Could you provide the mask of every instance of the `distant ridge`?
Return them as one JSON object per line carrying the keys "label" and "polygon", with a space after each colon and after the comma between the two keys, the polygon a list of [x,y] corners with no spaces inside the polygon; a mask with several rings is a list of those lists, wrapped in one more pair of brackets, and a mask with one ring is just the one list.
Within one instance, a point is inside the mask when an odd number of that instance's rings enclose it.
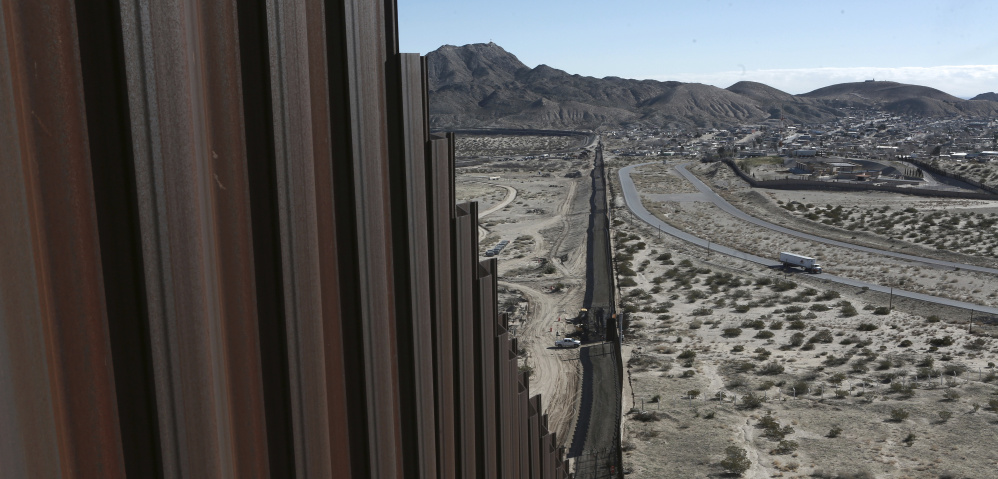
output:
{"label": "distant ridge", "polygon": [[645,125],[706,128],[757,122],[783,117],[795,123],[821,123],[843,115],[841,107],[875,108],[894,113],[924,116],[998,115],[998,103],[963,100],[935,89],[892,82],[872,81],[833,85],[801,95],[793,95],[757,82],[741,81],[725,89],[707,85],[672,81],[634,80],[615,77],[596,78],[570,74],[546,65],[529,68],[515,56],[493,43],[458,46],[447,45],[427,54],[430,100],[431,125],[436,128],[512,127],[527,128],[582,129],[606,126]]}
{"label": "distant ridge", "polygon": [[983,93],[971,98],[972,101],[977,100],[984,100],[989,101],[998,102],[998,93],[992,92]]}

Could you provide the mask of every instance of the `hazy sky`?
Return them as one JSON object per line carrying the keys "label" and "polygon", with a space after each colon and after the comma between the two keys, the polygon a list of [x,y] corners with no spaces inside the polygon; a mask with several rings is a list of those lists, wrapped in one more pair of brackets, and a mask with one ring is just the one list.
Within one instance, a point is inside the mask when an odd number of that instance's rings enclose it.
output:
{"label": "hazy sky", "polygon": [[531,67],[542,63],[574,74],[708,83],[723,88],[741,80],[759,81],[791,93],[803,93],[830,84],[874,78],[930,86],[964,98],[998,89],[998,1],[823,1],[801,0],[794,1],[540,0],[398,0],[401,51],[425,54],[445,44],[460,45],[493,41]]}

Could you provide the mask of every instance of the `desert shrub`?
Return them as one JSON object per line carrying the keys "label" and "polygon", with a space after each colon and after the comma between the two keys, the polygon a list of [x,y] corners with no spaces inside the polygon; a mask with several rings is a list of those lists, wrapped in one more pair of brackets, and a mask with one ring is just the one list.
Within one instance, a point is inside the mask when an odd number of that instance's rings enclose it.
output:
{"label": "desert shrub", "polygon": [[797,320],[791,321],[788,327],[788,329],[795,330],[802,330],[806,328],[806,324],[801,320]]}
{"label": "desert shrub", "polygon": [[625,277],[619,280],[618,282],[618,286],[623,287],[630,287],[637,286],[637,283],[633,278],[629,277]]}
{"label": "desert shrub", "polygon": [[770,324],[769,329],[774,330],[778,330],[782,329],[783,325],[783,321],[774,321]]}
{"label": "desert shrub", "polygon": [[990,408],[992,412],[994,412],[998,413],[998,399],[989,399],[988,402],[989,408]]}
{"label": "desert shrub", "polygon": [[855,307],[850,304],[849,305],[843,306],[840,311],[843,317],[852,317],[858,315],[858,312]]}
{"label": "desert shrub", "polygon": [[968,342],[963,345],[967,349],[977,351],[984,349],[987,343],[986,339],[980,338]]}
{"label": "desert shrub", "polygon": [[797,450],[799,446],[797,442],[792,440],[781,440],[778,444],[776,448],[769,452],[772,454],[781,455],[790,454]]}
{"label": "desert shrub", "polygon": [[741,398],[741,406],[747,409],[755,409],[761,406],[763,402],[763,398],[754,394],[750,392]]}
{"label": "desert shrub", "polygon": [[959,376],[968,370],[965,366],[957,364],[947,364],[943,369],[943,374],[950,376]]}
{"label": "desert shrub", "polygon": [[835,340],[830,330],[826,329],[823,329],[814,335],[809,339],[809,343],[831,343]]}
{"label": "desert shrub", "polygon": [[894,422],[901,422],[909,417],[909,412],[903,408],[892,408],[890,414],[890,420]]}
{"label": "desert shrub", "polygon": [[782,310],[786,313],[796,313],[800,312],[804,310],[803,306],[796,305],[792,305],[787,307]]}
{"label": "desert shrub", "polygon": [[753,363],[748,361],[739,361],[734,363],[733,367],[736,372],[743,373],[748,372],[754,369],[757,366]]}
{"label": "desert shrub", "polygon": [[913,433],[909,433],[903,441],[905,443],[909,446],[911,446],[915,440],[917,436]]}
{"label": "desert shrub", "polygon": [[761,339],[768,339],[774,337],[775,334],[771,331],[767,330],[760,330],[754,337],[754,338]]}
{"label": "desert shrub", "polygon": [[856,328],[860,331],[872,331],[877,329],[878,327],[877,325],[870,323],[862,323]]}
{"label": "desert shrub", "polygon": [[648,401],[652,403],[656,403],[660,402],[661,396],[659,395],[655,395]]}
{"label": "desert shrub", "polygon": [[643,422],[655,422],[661,419],[657,413],[653,411],[642,411],[634,414],[633,419]]}
{"label": "desert shrub", "polygon": [[790,339],[790,345],[794,347],[798,347],[804,343],[805,334],[801,332],[797,332],[792,335]]}
{"label": "desert shrub", "polygon": [[940,418],[940,422],[944,423],[947,422],[952,416],[954,414],[950,411],[943,410],[938,412],[939,418]]}
{"label": "desert shrub", "polygon": [[751,328],[759,330],[764,329],[765,325],[764,321],[758,319],[756,320],[746,320],[741,323],[741,328]]}
{"label": "desert shrub", "polygon": [[845,364],[850,360],[848,356],[837,357],[834,355],[829,355],[823,362],[823,364],[829,367],[834,367],[839,366]]}
{"label": "desert shrub", "polygon": [[696,352],[692,350],[684,350],[683,352],[678,355],[677,354],[677,359],[694,359],[696,356]]}
{"label": "desert shrub", "polygon": [[818,303],[813,305],[809,308],[812,312],[813,311],[821,312],[830,310],[831,308],[824,304],[822,304]]}
{"label": "desert shrub", "polygon": [[720,465],[729,473],[734,474],[741,475],[749,469],[752,463],[747,457],[746,451],[736,446],[728,446],[725,451],[725,458],[720,461]]}
{"label": "desert shrub", "polygon": [[839,425],[834,425],[830,430],[827,435],[827,437],[831,438],[835,438],[842,434],[842,429]]}
{"label": "desert shrub", "polygon": [[772,284],[773,280],[770,278],[758,278],[754,283],[758,286],[766,286]]}
{"label": "desert shrub", "polygon": [[694,319],[696,320],[691,321],[689,325],[690,330],[691,329],[698,329],[702,327],[703,322],[698,319]]}
{"label": "desert shrub", "polygon": [[890,313],[890,309],[886,306],[881,306],[879,307],[878,307],[873,310],[873,314],[878,315],[886,315]]}
{"label": "desert shrub", "polygon": [[691,369],[687,369],[682,373],[681,377],[685,378],[689,378],[694,376],[695,375],[695,371]]}
{"label": "desert shrub", "polygon": [[732,347],[732,352],[740,352],[744,351],[744,346],[742,345],[736,345]]}
{"label": "desert shrub", "polygon": [[931,316],[927,317],[926,321],[930,323],[935,323],[940,321],[942,319],[938,316],[936,315],[929,315]]}
{"label": "desert shrub", "polygon": [[776,280],[771,287],[774,291],[781,292],[788,291],[797,287],[797,283],[793,281],[787,280]]}
{"label": "desert shrub", "polygon": [[906,348],[912,346],[912,341],[908,340],[904,340],[900,342],[898,346],[904,348]]}
{"label": "desert shrub", "polygon": [[727,328],[723,330],[723,336],[726,337],[733,338],[738,336],[742,334],[742,330],[739,328]]}
{"label": "desert shrub", "polygon": [[758,374],[763,375],[775,375],[780,374],[784,372],[785,368],[784,366],[774,361],[765,364],[758,370]]}
{"label": "desert shrub", "polygon": [[840,293],[836,291],[830,290],[826,290],[818,296],[815,300],[818,301],[828,301],[834,299],[840,298]]}
{"label": "desert shrub", "polygon": [[710,315],[713,313],[713,309],[705,307],[701,307],[692,311],[690,314],[694,316],[703,316]]}
{"label": "desert shrub", "polygon": [[706,298],[708,296],[705,292],[698,290],[691,290],[686,294],[685,298],[687,303],[693,303],[700,299]]}
{"label": "desert shrub", "polygon": [[849,391],[838,389],[834,391],[836,398],[843,399],[849,396]]}
{"label": "desert shrub", "polygon": [[735,305],[733,309],[734,309],[735,312],[744,313],[748,312],[751,308],[751,306],[747,304],[741,304],[739,305]]}
{"label": "desert shrub", "polygon": [[930,356],[926,355],[918,364],[917,362],[917,366],[924,368],[932,368],[934,364],[934,358]]}
{"label": "desert shrub", "polygon": [[700,395],[700,391],[695,389],[693,390],[687,391],[687,397],[692,398],[694,399]]}

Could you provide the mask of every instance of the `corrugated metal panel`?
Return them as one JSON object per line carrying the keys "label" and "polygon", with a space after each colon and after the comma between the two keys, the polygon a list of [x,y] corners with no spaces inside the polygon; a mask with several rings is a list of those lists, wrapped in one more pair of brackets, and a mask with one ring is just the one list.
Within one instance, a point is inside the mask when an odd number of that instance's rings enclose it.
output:
{"label": "corrugated metal panel", "polygon": [[506,316],[496,312],[497,262],[478,263],[477,204],[454,205],[454,139],[429,136],[425,58],[398,54],[394,1],[282,2],[251,0],[81,2],[77,5],[44,1],[5,1],[0,11],[0,139],[8,154],[0,164],[0,406],[0,459],[5,475],[32,477],[436,477],[527,477],[531,472],[560,467],[537,397],[530,399],[526,375],[517,370],[516,341],[509,338]]}
{"label": "corrugated metal panel", "polygon": [[0,440],[0,460],[29,478],[62,475],[120,477],[124,475],[104,296],[81,71],[74,8],[69,2],[33,1],[4,1],[0,8],[0,139],[4,147],[0,185],[0,275],[0,374],[0,403],[5,439]]}

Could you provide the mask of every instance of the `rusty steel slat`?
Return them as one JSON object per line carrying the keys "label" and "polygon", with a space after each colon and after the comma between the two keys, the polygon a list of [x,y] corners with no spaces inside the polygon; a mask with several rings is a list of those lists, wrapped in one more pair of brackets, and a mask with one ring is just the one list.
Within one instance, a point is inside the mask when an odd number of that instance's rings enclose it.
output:
{"label": "rusty steel slat", "polygon": [[541,437],[541,445],[543,449],[542,454],[542,471],[541,475],[542,479],[555,479],[555,468],[556,458],[554,442],[555,441],[555,437],[553,433],[547,433]]}
{"label": "rusty steel slat", "polygon": [[476,415],[475,360],[476,353],[474,323],[475,319],[473,293],[475,282],[474,274],[477,268],[478,241],[477,232],[477,205],[473,203],[467,203],[456,206],[456,216],[454,220],[454,294],[454,323],[456,408],[457,412],[458,477],[476,477],[478,473],[478,439]]}
{"label": "rusty steel slat", "polygon": [[517,415],[516,420],[518,424],[517,448],[518,452],[518,476],[523,479],[530,479],[530,471],[531,458],[530,449],[530,418],[528,377],[526,371],[518,371],[517,376]]}
{"label": "rusty steel slat", "polygon": [[390,54],[386,42],[386,22],[395,22],[394,16],[388,19],[384,3],[358,0],[326,3],[327,41],[331,65],[339,65],[339,69],[331,67],[331,103],[334,111],[343,111],[333,116],[334,128],[347,130],[343,138],[347,143],[335,146],[347,156],[334,159],[348,177],[334,186],[350,183],[335,193],[338,206],[337,228],[340,223],[340,214],[350,229],[338,230],[345,252],[351,255],[348,263],[342,263],[341,282],[344,297],[353,300],[346,317],[358,319],[359,325],[347,324],[346,339],[357,350],[348,352],[347,367],[359,373],[355,378],[354,387],[361,388],[351,400],[351,408],[360,414],[351,417],[352,436],[358,444],[351,456],[358,475],[372,477],[398,477],[402,470],[396,343],[394,326],[395,314],[390,212],[388,166],[388,143],[387,82],[399,83],[400,78],[387,78],[385,68]]}
{"label": "rusty steel slat", "polygon": [[224,463],[231,461],[228,472],[238,477],[266,477],[269,473],[256,307],[250,200],[244,136],[236,8],[236,0],[199,2],[198,32],[201,36],[205,125],[205,162],[201,166],[201,183],[207,183],[207,195],[211,203],[212,256],[217,270],[217,293],[220,297],[217,321],[211,328],[222,336],[212,347],[213,361],[224,376],[216,378],[220,421],[228,429],[219,431],[220,441],[227,446],[220,454],[233,456],[219,459]]}
{"label": "rusty steel slat", "polygon": [[237,22],[234,2],[199,3],[172,1],[148,5],[142,2],[122,2],[121,16],[131,115],[134,159],[143,254],[163,475],[167,477],[210,475],[261,475],[268,472],[261,364],[257,322],[249,187],[244,136]]}
{"label": "rusty steel slat", "polygon": [[515,382],[511,382],[509,359],[510,346],[508,334],[503,325],[505,321],[505,314],[500,314],[495,317],[496,321],[493,324],[494,346],[493,362],[496,373],[495,384],[495,396],[496,412],[494,420],[497,456],[497,477],[512,477],[512,464],[509,456],[511,451],[510,424],[511,413],[509,395],[511,390],[515,390]]}
{"label": "rusty steel slat", "polygon": [[119,2],[78,2],[76,23],[79,29],[81,66],[83,74],[83,89],[86,101],[88,133],[99,232],[104,285],[116,389],[117,406],[126,474],[130,477],[154,477],[160,474],[161,464],[154,382],[151,367],[151,346],[148,331],[146,297],[132,148],[131,125]]}
{"label": "rusty steel slat", "polygon": [[307,11],[303,3],[267,2],[269,40],[271,101],[274,106],[273,123],[277,199],[282,263],[282,279],[289,373],[292,427],[294,442],[295,472],[298,477],[328,477],[332,475],[330,456],[330,437],[326,393],[325,353],[316,200],[315,160],[313,148],[310,85]]}
{"label": "rusty steel slat", "polygon": [[532,479],[540,479],[542,466],[540,439],[542,435],[541,430],[541,412],[542,410],[541,397],[539,394],[529,398],[528,403],[528,426],[529,430],[528,434],[529,444],[529,477]]}
{"label": "rusty steel slat", "polygon": [[436,421],[436,443],[438,476],[442,479],[457,478],[455,430],[456,425],[454,388],[455,374],[453,330],[452,250],[451,210],[455,207],[449,203],[453,186],[450,180],[450,164],[451,158],[448,139],[439,137],[431,137],[427,143],[426,166],[429,189],[427,208],[430,228],[429,251],[431,272],[432,316],[431,326],[433,335],[435,412]]}
{"label": "rusty steel slat", "polygon": [[11,439],[4,440],[0,458],[14,458],[12,470],[21,469],[29,476],[123,477],[124,470],[102,278],[97,219],[95,209],[75,13],[72,3],[32,0],[3,2],[0,25],[3,47],[0,56],[0,100],[0,138],[4,139],[3,177],[0,181],[3,196],[1,225],[3,280],[0,284],[0,336],[6,342],[0,366],[0,389],[12,391],[4,394],[5,416],[12,415]]}
{"label": "rusty steel slat", "polygon": [[430,326],[430,277],[425,152],[422,65],[418,54],[398,54],[392,60],[393,67],[399,71],[401,83],[397,92],[389,91],[390,104],[397,102],[399,106],[388,109],[395,112],[390,116],[390,154],[389,172],[391,177],[395,289],[399,363],[399,393],[401,400],[402,449],[406,476],[436,477],[435,425],[433,379],[433,344]]}
{"label": "rusty steel slat", "polygon": [[[516,478],[520,477],[519,470],[519,448],[518,443],[519,431],[518,408],[519,403],[518,398],[519,390],[518,371],[517,340],[511,335],[507,335],[507,370],[506,389],[507,413],[504,424],[507,429],[507,451],[506,456],[509,473],[509,477]],[[509,317],[508,313],[503,313],[504,324],[508,329],[509,323]]]}
{"label": "rusty steel slat", "polygon": [[353,448],[350,440],[347,373],[344,355],[343,318],[340,289],[339,246],[337,239],[337,219],[333,190],[336,172],[333,155],[335,135],[332,131],[326,23],[325,6],[323,2],[311,1],[305,3],[307,28],[309,79],[316,206],[318,251],[325,355],[324,359],[329,445],[330,467],[335,474],[347,477],[352,476],[351,453]]}
{"label": "rusty steel slat", "polygon": [[[496,274],[497,262],[494,258],[478,263],[477,286],[475,290],[475,343],[476,353],[475,357],[476,379],[476,421],[478,428],[479,467],[477,477],[484,479],[496,478],[498,473],[496,413],[496,374],[494,355],[495,347]],[[477,218],[477,203],[472,203],[474,207]]]}

